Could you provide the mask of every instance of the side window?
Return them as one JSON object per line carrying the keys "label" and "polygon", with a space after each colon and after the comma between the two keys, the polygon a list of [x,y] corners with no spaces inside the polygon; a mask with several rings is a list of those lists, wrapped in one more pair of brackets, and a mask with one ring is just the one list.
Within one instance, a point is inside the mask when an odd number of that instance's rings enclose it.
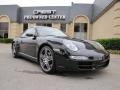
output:
{"label": "side window", "polygon": [[21,36],[22,37],[30,37],[28,36],[27,35],[27,34],[31,35],[31,34],[35,35],[36,33],[35,29],[33,28],[29,28],[31,29],[27,29]]}

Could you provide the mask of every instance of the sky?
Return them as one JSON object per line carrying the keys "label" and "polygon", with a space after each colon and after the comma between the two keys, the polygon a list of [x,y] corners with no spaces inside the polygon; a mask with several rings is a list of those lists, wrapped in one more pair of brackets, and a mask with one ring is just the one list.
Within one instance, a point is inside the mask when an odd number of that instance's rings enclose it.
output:
{"label": "sky", "polygon": [[26,6],[24,7],[31,6],[70,6],[71,4],[71,2],[78,3],[89,3],[90,4],[94,2],[96,0],[0,0],[0,5],[7,5],[16,4],[20,6]]}

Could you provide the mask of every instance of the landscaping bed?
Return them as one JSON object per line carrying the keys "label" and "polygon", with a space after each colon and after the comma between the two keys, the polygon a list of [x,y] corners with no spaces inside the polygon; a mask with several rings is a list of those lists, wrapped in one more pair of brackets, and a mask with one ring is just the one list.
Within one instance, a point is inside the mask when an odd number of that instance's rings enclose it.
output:
{"label": "landscaping bed", "polygon": [[13,39],[4,38],[0,38],[0,43],[12,43]]}
{"label": "landscaping bed", "polygon": [[109,39],[97,39],[96,41],[102,44],[106,50],[112,54],[120,54],[120,38],[113,38]]}

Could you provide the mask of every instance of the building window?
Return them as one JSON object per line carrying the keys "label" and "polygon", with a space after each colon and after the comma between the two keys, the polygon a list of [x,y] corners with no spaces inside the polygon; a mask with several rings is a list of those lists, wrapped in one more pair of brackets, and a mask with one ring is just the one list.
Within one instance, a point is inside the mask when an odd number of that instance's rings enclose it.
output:
{"label": "building window", "polygon": [[8,30],[8,22],[0,22],[0,30]]}
{"label": "building window", "polygon": [[80,32],[80,25],[79,24],[75,24],[74,28],[74,32]]}
{"label": "building window", "polygon": [[52,27],[52,24],[47,24],[48,27]]}
{"label": "building window", "polygon": [[28,23],[24,23],[23,30],[24,31],[28,29]]}
{"label": "building window", "polygon": [[60,29],[64,32],[66,32],[66,24],[61,24]]}
{"label": "building window", "polygon": [[87,32],[87,23],[75,23],[74,30],[74,32]]}
{"label": "building window", "polygon": [[85,23],[75,23],[74,26],[75,24],[74,29],[74,37],[78,39],[87,39],[87,29],[88,29],[87,25],[89,24]]}
{"label": "building window", "polygon": [[50,23],[36,23],[36,26],[45,26],[52,27],[52,24]]}
{"label": "building window", "polygon": [[44,25],[40,23],[36,23],[36,26],[42,26]]}
{"label": "building window", "polygon": [[7,22],[0,22],[0,38],[8,38],[8,33],[9,23]]}
{"label": "building window", "polygon": [[84,23],[84,32],[87,32],[87,23]]}

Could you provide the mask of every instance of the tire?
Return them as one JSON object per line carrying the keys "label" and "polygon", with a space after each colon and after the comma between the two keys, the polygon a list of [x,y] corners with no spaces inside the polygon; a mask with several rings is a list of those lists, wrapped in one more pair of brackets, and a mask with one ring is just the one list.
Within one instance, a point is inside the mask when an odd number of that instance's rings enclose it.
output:
{"label": "tire", "polygon": [[44,72],[48,74],[52,74],[55,73],[56,69],[55,64],[54,54],[52,49],[48,46],[43,46],[45,47],[42,47],[39,53],[39,63],[42,70]]}
{"label": "tire", "polygon": [[14,58],[18,58],[18,53],[16,49],[16,46],[13,42],[12,47],[12,55]]}

